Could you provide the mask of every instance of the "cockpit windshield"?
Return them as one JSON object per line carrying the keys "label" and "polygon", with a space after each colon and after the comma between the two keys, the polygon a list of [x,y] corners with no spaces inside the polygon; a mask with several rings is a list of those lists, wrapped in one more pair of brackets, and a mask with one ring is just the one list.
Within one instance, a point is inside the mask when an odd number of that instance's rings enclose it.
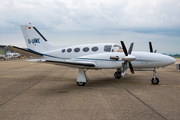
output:
{"label": "cockpit windshield", "polygon": [[113,47],[112,52],[123,52],[123,51],[120,46],[121,45],[115,44]]}

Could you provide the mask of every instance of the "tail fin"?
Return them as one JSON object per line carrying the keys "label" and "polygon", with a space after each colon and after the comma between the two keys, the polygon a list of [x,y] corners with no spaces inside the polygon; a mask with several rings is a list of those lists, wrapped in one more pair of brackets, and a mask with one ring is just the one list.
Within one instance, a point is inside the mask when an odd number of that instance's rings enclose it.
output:
{"label": "tail fin", "polygon": [[48,43],[46,39],[35,27],[30,24],[28,25],[20,25],[24,38],[26,42],[27,48],[32,51],[39,52],[44,52],[48,51],[56,49],[55,48],[54,46]]}

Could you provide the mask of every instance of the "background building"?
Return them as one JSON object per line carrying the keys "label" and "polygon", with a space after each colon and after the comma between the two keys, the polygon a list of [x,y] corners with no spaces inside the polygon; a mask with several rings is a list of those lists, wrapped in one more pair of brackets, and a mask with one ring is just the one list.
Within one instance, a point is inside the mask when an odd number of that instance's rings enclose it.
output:
{"label": "background building", "polygon": [[0,45],[0,54],[5,55],[7,53],[13,53],[13,52],[7,49],[5,49],[6,45]]}

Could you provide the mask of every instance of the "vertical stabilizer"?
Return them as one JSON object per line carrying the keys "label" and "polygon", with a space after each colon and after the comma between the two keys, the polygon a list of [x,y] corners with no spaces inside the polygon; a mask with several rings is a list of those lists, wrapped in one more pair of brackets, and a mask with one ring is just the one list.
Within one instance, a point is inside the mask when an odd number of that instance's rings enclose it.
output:
{"label": "vertical stabilizer", "polygon": [[26,42],[27,48],[30,50],[38,52],[44,52],[49,51],[54,49],[56,47],[54,47],[50,44],[48,43],[46,39],[35,27],[30,24],[26,25],[20,25],[24,38]]}

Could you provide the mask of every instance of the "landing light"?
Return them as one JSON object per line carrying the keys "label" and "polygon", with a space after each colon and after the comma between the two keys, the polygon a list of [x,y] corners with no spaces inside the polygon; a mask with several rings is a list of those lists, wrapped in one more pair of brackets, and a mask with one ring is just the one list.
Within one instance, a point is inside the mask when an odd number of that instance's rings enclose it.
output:
{"label": "landing light", "polygon": [[117,60],[119,60],[119,57],[117,56],[110,56],[110,59]]}

